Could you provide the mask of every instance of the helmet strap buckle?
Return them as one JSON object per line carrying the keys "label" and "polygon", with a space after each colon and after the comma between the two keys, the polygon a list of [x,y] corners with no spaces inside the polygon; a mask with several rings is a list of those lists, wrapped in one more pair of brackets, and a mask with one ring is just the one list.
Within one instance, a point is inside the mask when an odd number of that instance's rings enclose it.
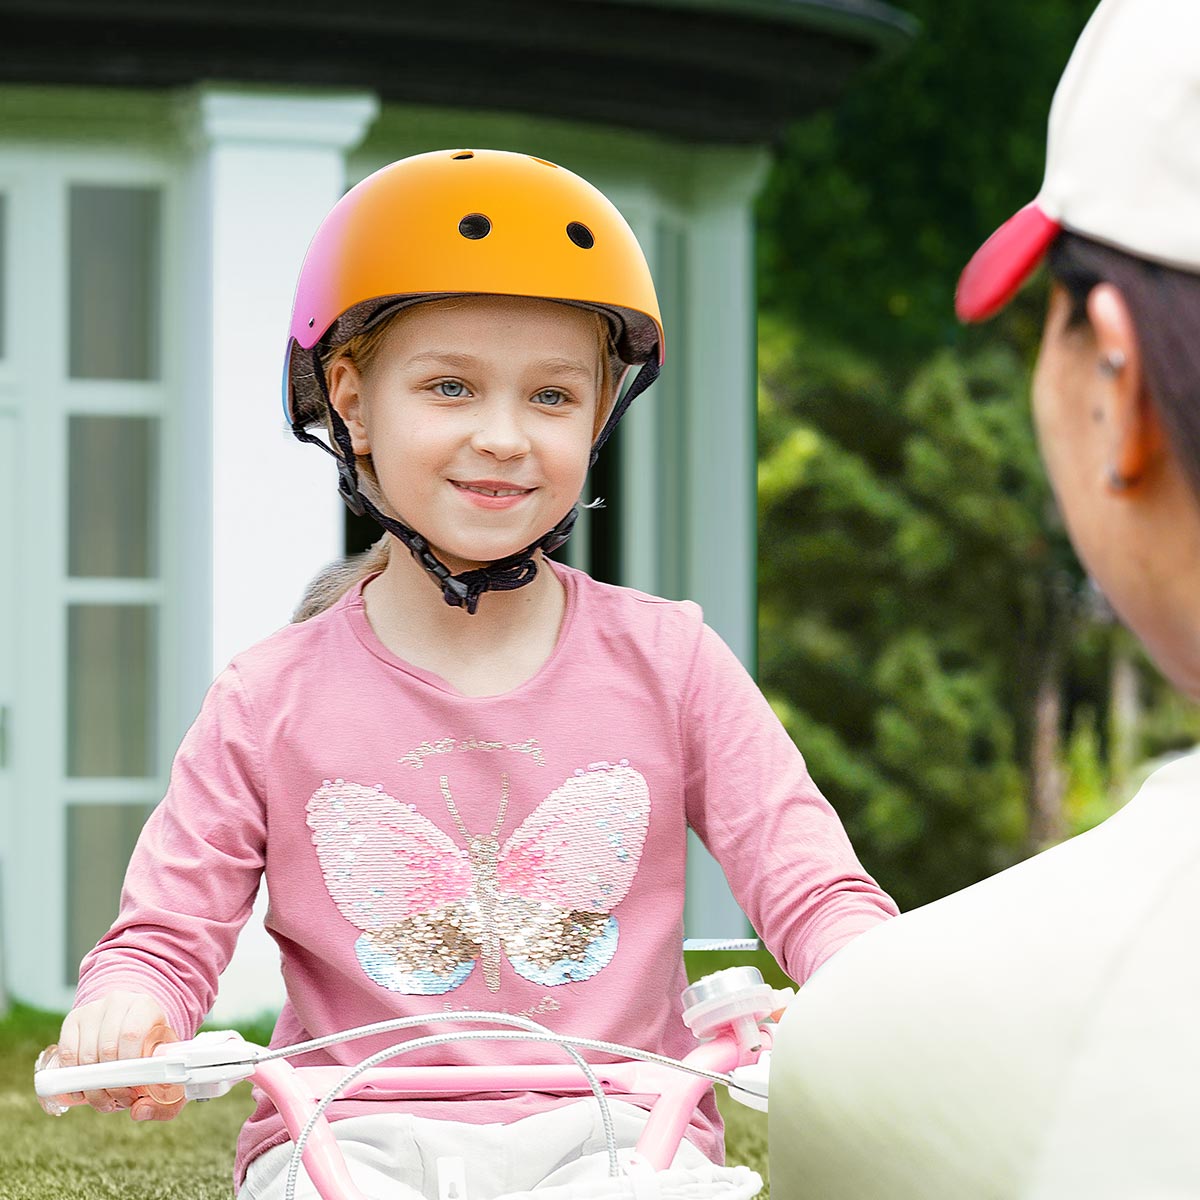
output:
{"label": "helmet strap buckle", "polygon": [[361,516],[365,514],[365,510],[362,497],[358,490],[357,481],[357,473],[353,463],[348,463],[338,456],[338,492],[345,504],[354,515]]}

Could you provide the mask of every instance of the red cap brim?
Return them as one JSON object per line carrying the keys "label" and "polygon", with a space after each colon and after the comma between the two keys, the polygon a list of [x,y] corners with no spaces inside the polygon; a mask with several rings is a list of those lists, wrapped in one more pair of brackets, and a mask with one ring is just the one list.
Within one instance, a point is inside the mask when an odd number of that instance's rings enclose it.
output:
{"label": "red cap brim", "polygon": [[976,252],[961,274],[956,291],[955,308],[958,318],[964,322],[979,322],[991,317],[1006,305],[1040,262],[1050,244],[1061,230],[1061,225],[1049,217],[1033,202],[1022,209],[1000,227]]}

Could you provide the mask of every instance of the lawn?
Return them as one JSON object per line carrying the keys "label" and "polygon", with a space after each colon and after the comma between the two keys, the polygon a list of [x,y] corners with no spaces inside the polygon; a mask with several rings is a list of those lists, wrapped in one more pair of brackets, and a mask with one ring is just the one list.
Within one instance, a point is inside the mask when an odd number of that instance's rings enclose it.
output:
{"label": "lawn", "polygon": [[32,1092],[32,1066],[42,1047],[56,1040],[61,1018],[16,1006],[0,1025],[0,1196],[5,1200],[201,1200],[230,1200],[232,1149],[240,1125],[252,1109],[249,1087],[245,1083],[217,1102],[189,1104],[173,1122],[134,1123],[124,1115],[104,1115],[78,1108],[61,1118],[47,1117]]}
{"label": "lawn", "polygon": [[[190,1103],[172,1123],[133,1123],[124,1115],[103,1115],[77,1108],[61,1118],[50,1118],[42,1113],[32,1090],[32,1066],[42,1047],[56,1040],[62,1018],[15,1005],[0,1027],[0,1200],[212,1200],[230,1200],[232,1155],[238,1129],[252,1108],[249,1085],[243,1084],[216,1102]],[[766,1116],[731,1102],[720,1088],[718,1099],[727,1123],[728,1162],[748,1164],[766,1178]],[[702,968],[708,972],[727,964],[705,954]],[[262,1029],[244,1032],[262,1041]],[[737,956],[737,963],[747,962],[745,954]]]}

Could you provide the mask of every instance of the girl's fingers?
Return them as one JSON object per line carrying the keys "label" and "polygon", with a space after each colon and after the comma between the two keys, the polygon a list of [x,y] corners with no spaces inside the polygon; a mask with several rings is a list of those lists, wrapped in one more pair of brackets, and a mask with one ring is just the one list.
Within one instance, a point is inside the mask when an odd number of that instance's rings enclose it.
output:
{"label": "girl's fingers", "polygon": [[[75,1010],[73,1014],[76,1018],[76,1034],[73,1047],[65,1052],[60,1051],[64,1065],[89,1065],[99,1061],[100,1029],[109,1001],[98,1001]],[[94,1089],[81,1093],[84,1102],[99,1111],[112,1111],[114,1106],[103,1089]]]}
{"label": "girl's fingers", "polygon": [[[64,1020],[58,1043],[59,1064],[63,1066],[78,1066],[79,1020],[77,1011],[73,1010]],[[83,1094],[78,1092],[64,1094],[57,1098],[63,1105],[83,1104],[84,1100]]]}
{"label": "girl's fingers", "polygon": [[136,1121],[152,1120],[161,1121],[167,1121],[172,1119],[183,1109],[184,1101],[182,1097],[176,1102],[171,1104],[162,1104],[147,1096],[141,1096],[134,1101],[131,1111],[131,1118]]}
{"label": "girl's fingers", "polygon": [[[59,1061],[64,1066],[87,1065],[145,1056],[148,1036],[157,1025],[165,1028],[165,1018],[158,1004],[148,996],[127,992],[115,992],[100,1000],[83,1005],[69,1013],[63,1024],[59,1045]],[[163,1104],[136,1088],[122,1087],[110,1089],[93,1089],[83,1093],[72,1093],[63,1099],[65,1103],[87,1103],[100,1112],[137,1108],[137,1119],[169,1120],[182,1108],[182,1097],[178,1104]]]}
{"label": "girl's fingers", "polygon": [[[147,1034],[160,1018],[158,1007],[147,997],[138,996],[131,999],[121,1020],[117,1046],[117,1057],[121,1059],[145,1057]],[[109,1089],[109,1094],[120,1109],[129,1109],[136,1102],[137,1094],[132,1088]]]}
{"label": "girl's fingers", "polygon": [[[178,1039],[167,1025],[165,1015],[157,1003],[151,997],[139,996],[132,1001],[125,1024],[138,1030],[136,1056],[147,1056],[152,1052],[153,1046]],[[166,1088],[167,1095],[178,1093],[178,1100],[164,1103],[163,1099],[140,1091],[131,1097],[131,1117],[135,1120],[170,1120],[183,1108],[184,1100],[182,1088]],[[157,1035],[151,1042],[149,1035],[157,1029]]]}
{"label": "girl's fingers", "polygon": [[[83,1027],[80,1048],[80,1063],[95,1062],[113,1062],[120,1056],[120,1040],[125,1014],[128,1009],[128,999],[119,992],[97,1003],[98,1009],[95,1019]],[[121,1107],[117,1098],[122,1092],[126,1093],[126,1108],[129,1102],[128,1089],[120,1089],[114,1092],[103,1089],[96,1089],[84,1092],[85,1100],[99,1112],[111,1112]],[[90,1046],[91,1036],[89,1025],[94,1029],[94,1041]]]}

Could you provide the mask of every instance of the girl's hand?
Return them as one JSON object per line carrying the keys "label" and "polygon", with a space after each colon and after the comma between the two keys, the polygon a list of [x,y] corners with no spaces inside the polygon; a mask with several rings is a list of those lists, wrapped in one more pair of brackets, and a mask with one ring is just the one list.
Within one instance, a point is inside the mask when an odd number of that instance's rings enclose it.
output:
{"label": "girl's hand", "polygon": [[[149,1056],[157,1045],[179,1040],[167,1023],[167,1017],[153,998],[139,993],[116,991],[99,1000],[77,1007],[64,1020],[58,1045],[59,1061],[64,1067]],[[86,1103],[101,1113],[129,1109],[133,1120],[169,1120],[179,1112],[184,1102],[182,1088],[156,1084],[155,1086],[88,1091],[61,1098],[64,1104]]]}

